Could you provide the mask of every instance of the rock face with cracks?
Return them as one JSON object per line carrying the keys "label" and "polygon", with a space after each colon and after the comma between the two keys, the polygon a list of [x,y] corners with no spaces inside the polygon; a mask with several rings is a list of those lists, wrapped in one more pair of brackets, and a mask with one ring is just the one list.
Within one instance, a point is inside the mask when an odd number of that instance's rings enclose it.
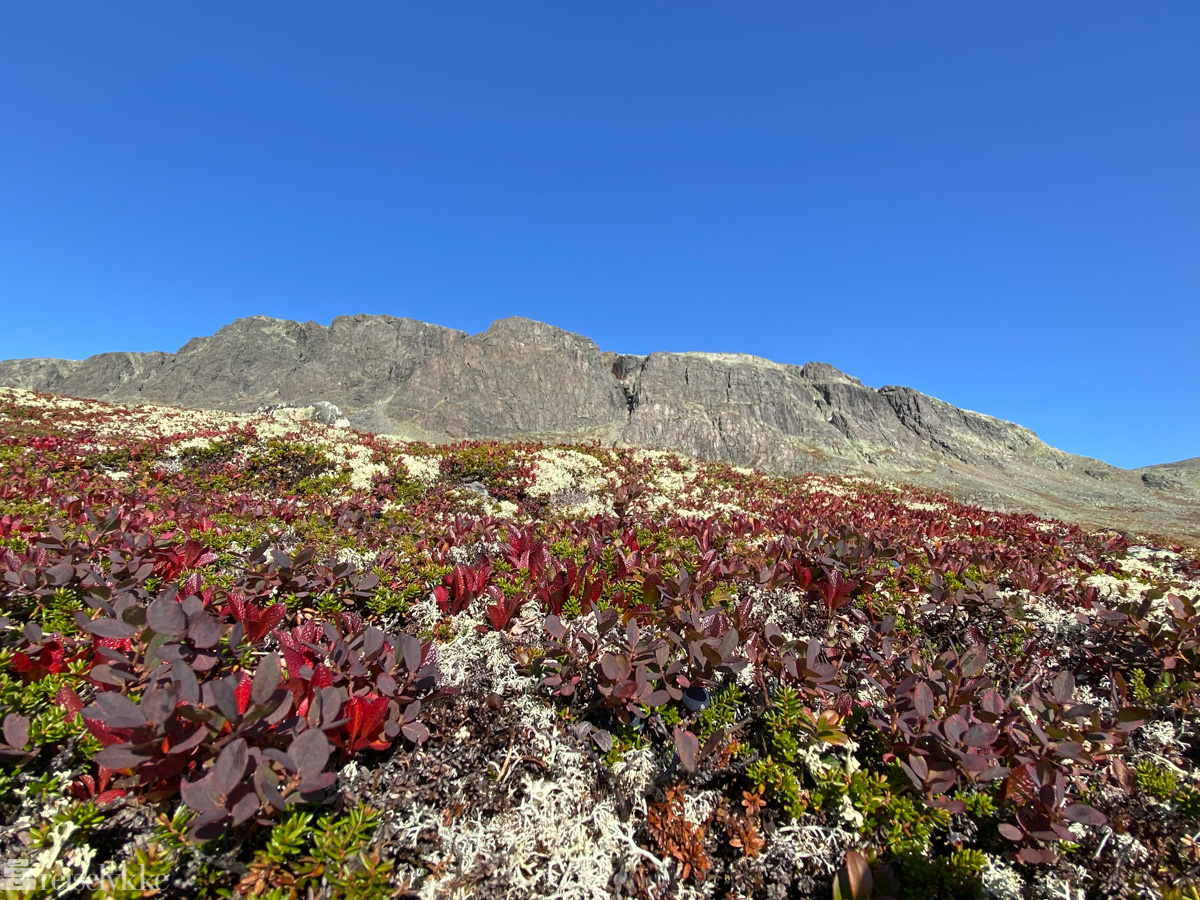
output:
{"label": "rock face with cracks", "polygon": [[35,359],[0,361],[0,384],[68,395],[124,402],[162,403],[244,412],[268,403],[335,403],[357,429],[437,442],[485,438],[554,440],[651,447],[783,474],[810,472],[880,476],[948,492],[965,500],[1054,515],[1083,523],[1200,540],[1200,466],[1193,460],[1129,471],[1051,448],[1022,426],[958,408],[907,387],[871,388],[827,364],[785,365],[740,354],[654,353],[644,357],[602,351],[587,338],[522,318],[503,319],[479,335],[389,316],[356,315],[335,318],[330,326],[257,317],[236,320],[210,337],[195,338],[175,353],[104,353],[82,361]]}

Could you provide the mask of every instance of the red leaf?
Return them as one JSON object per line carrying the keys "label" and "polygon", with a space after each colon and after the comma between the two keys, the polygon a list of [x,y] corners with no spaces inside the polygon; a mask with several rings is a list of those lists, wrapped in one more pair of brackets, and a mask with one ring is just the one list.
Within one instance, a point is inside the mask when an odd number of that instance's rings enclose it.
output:
{"label": "red leaf", "polygon": [[246,616],[247,603],[243,595],[237,591],[230,591],[227,595],[228,604],[231,617],[237,622],[243,622]]}
{"label": "red leaf", "polygon": [[101,743],[105,747],[120,743],[124,741],[124,737],[107,728],[101,721],[94,719],[84,718],[84,724],[87,731]]}
{"label": "red leaf", "polygon": [[1032,764],[1025,763],[1013,770],[1005,781],[1004,796],[1010,799],[1014,798],[1024,801],[1032,799],[1035,789],[1032,774]]}
{"label": "red leaf", "polygon": [[387,714],[389,703],[387,698],[372,694],[364,696],[352,696],[342,711],[348,721],[345,727],[346,738],[337,742],[348,752],[354,753],[368,746],[377,740]]}
{"label": "red leaf", "polygon": [[101,807],[105,806],[113,802],[126,796],[128,792],[123,789],[115,789],[102,792],[95,799],[96,806]]}
{"label": "red leaf", "polygon": [[64,685],[56,692],[55,697],[56,703],[64,707],[72,718],[80,713],[84,709],[84,704],[77,694],[71,687]]}
{"label": "red leaf", "polygon": [[504,630],[511,618],[515,610],[515,604],[511,607],[507,599],[502,596],[494,604],[490,605],[486,608],[486,613],[489,620],[495,630],[500,631]]}
{"label": "red leaf", "polygon": [[239,715],[244,715],[248,706],[251,697],[252,689],[252,679],[244,672],[242,672],[241,679],[235,689],[235,694],[237,706],[237,711]]}
{"label": "red leaf", "polygon": [[278,602],[265,609],[250,604],[246,604],[244,625],[248,640],[252,643],[256,643],[281,623],[286,613],[286,605],[282,602]]}

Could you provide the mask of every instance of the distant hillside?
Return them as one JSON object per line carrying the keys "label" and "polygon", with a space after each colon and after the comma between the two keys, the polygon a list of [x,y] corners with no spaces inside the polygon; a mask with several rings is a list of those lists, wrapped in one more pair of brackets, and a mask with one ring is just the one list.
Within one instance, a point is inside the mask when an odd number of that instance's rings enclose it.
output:
{"label": "distant hillside", "polygon": [[775,473],[861,473],[946,491],[992,507],[1026,509],[1084,523],[1200,539],[1200,462],[1196,459],[1130,471],[1052,448],[1022,426],[958,408],[907,387],[871,388],[828,364],[785,365],[737,354],[657,353],[642,357],[601,351],[590,339],[520,317],[501,320],[479,335],[389,316],[356,315],[336,318],[330,326],[257,317],[236,320],[212,336],[192,339],[176,353],[105,353],[80,361],[41,359],[0,361],[0,385],[113,401],[167,404],[245,412],[264,404],[326,400],[339,406],[354,428],[437,442],[470,438],[517,438],[639,446],[675,451],[701,460],[722,460]]}

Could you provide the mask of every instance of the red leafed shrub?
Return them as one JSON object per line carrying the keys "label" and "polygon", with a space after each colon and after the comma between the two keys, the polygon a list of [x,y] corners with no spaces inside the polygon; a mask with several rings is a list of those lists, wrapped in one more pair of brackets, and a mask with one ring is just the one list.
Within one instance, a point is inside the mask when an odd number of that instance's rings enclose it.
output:
{"label": "red leafed shrub", "polygon": [[248,600],[238,591],[231,591],[227,594],[230,616],[244,628],[246,639],[252,644],[258,642],[282,622],[286,614],[286,605],[280,601],[264,608]]}
{"label": "red leafed shrub", "polygon": [[[1148,856],[1138,871],[1191,877],[1172,849],[1192,834],[1190,794],[1149,770],[1156,758],[1192,773],[1200,665],[1199,562],[1176,549],[1155,557],[1153,577],[1132,564],[1140,550],[1126,537],[853,480],[775,479],[722,466],[590,445],[550,489],[538,489],[546,458],[537,445],[472,442],[436,448],[344,432],[350,451],[385,467],[367,486],[331,462],[305,486],[272,475],[274,458],[316,459],[301,429],[269,444],[253,426],[188,422],[185,413],[90,406],[67,408],[0,395],[5,473],[0,486],[0,687],[3,765],[39,777],[53,764],[71,770],[62,788],[108,817],[129,806],[185,803],[194,839],[246,840],[293,806],[336,801],[339,769],[353,757],[365,769],[394,754],[415,771],[427,758],[452,769],[493,731],[504,738],[494,760],[479,751],[502,810],[524,801],[513,767],[557,778],[531,747],[530,704],[553,705],[558,734],[597,771],[644,746],[658,765],[642,799],[623,796],[600,775],[587,805],[610,801],[626,818],[637,845],[621,872],[645,896],[668,896],[682,880],[710,880],[724,892],[752,896],[777,889],[755,881],[779,861],[786,835],[848,834],[853,842],[803,875],[818,894],[841,866],[837,889],[900,896],[970,896],[982,886],[959,870],[972,849],[1016,862],[1023,877],[1077,845],[1080,859],[1113,872],[1114,847],[1138,840]],[[466,717],[440,708],[438,659],[459,677]],[[293,875],[242,856],[249,884],[282,888]],[[409,867],[436,879],[456,867],[421,853],[421,835]],[[518,504],[516,519],[495,516],[497,499]],[[504,658],[463,660],[477,646]],[[457,798],[440,812],[451,825]]]}

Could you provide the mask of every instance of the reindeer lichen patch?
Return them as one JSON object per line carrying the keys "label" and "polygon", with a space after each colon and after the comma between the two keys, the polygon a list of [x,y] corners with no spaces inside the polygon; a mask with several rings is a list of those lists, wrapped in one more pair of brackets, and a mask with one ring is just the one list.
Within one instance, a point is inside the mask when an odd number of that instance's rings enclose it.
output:
{"label": "reindeer lichen patch", "polygon": [[1197,698],[1200,561],[1145,540],[987,509],[864,479],[778,478],[653,451],[477,441],[441,446],[381,438],[296,418],[118,406],[0,390],[0,853],[6,865],[69,878],[144,864],[169,896],[266,896],[281,888],[315,896],[606,897],[826,896],[853,871],[895,897],[1158,896],[1198,875],[1190,844],[1200,823]]}

